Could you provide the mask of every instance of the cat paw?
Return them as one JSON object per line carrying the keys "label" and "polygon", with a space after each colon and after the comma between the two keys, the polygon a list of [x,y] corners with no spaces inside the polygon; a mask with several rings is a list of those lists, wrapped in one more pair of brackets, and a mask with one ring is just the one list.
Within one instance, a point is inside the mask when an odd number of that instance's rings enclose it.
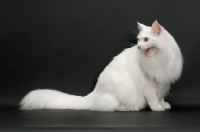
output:
{"label": "cat paw", "polygon": [[151,110],[156,111],[165,111],[165,108],[160,104],[154,104],[156,105],[152,105],[150,106]]}
{"label": "cat paw", "polygon": [[125,107],[121,106],[117,108],[116,111],[131,111]]}
{"label": "cat paw", "polygon": [[140,108],[138,107],[130,107],[132,108],[124,107],[119,107],[115,110],[118,111],[140,111]]}
{"label": "cat paw", "polygon": [[171,105],[167,102],[163,102],[161,103],[164,108],[167,109],[171,109]]}
{"label": "cat paw", "polygon": [[140,108],[138,107],[133,107],[129,110],[132,111],[140,111]]}

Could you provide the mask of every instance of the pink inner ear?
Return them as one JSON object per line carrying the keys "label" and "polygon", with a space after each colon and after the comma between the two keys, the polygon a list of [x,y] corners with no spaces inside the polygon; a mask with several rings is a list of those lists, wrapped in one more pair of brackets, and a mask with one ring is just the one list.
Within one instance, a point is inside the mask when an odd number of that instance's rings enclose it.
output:
{"label": "pink inner ear", "polygon": [[160,35],[162,32],[162,28],[160,24],[156,21],[152,24],[152,32],[155,34]]}

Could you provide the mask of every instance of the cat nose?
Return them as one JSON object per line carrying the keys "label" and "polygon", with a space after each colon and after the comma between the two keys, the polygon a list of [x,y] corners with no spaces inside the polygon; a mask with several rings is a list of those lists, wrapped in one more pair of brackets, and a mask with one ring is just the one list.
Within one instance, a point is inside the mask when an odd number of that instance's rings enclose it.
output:
{"label": "cat nose", "polygon": [[142,46],[137,46],[138,49],[142,48],[140,47]]}

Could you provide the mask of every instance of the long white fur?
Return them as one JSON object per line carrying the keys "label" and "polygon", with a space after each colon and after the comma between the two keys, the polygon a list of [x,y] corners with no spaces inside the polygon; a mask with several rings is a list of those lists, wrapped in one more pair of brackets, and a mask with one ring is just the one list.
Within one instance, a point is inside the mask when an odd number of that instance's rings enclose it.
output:
{"label": "long white fur", "polygon": [[[174,83],[181,75],[183,63],[181,52],[175,40],[159,23],[155,21],[152,25],[152,27],[149,27],[142,24],[138,23],[138,25],[140,32],[138,36],[139,41],[137,45],[130,48],[126,49],[112,60],[99,76],[98,81],[93,92],[84,97],[71,95],[60,92],[55,90],[45,89],[40,89],[32,91],[25,96],[20,103],[20,108],[24,110],[41,109],[66,109],[87,110],[110,111],[138,111],[146,107],[147,103],[153,111],[163,111],[171,108],[170,104],[164,101],[164,97],[168,92],[170,88],[170,83]],[[154,51],[153,51],[151,56],[146,56],[145,52],[149,47],[154,47]],[[143,42],[144,38],[149,38],[148,42]],[[139,50],[137,46],[141,46]]]}

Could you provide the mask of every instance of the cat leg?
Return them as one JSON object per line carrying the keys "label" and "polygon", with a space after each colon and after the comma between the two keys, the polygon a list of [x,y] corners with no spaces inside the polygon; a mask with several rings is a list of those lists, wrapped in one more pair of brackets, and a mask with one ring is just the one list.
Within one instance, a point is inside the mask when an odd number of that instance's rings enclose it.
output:
{"label": "cat leg", "polygon": [[167,102],[164,101],[164,97],[161,101],[162,106],[166,109],[171,109],[171,105]]}
{"label": "cat leg", "polygon": [[90,110],[105,111],[115,111],[115,110],[118,106],[119,104],[117,100],[116,100],[114,96],[108,93],[101,93],[99,94],[93,94],[96,95],[92,97],[93,103],[91,108],[90,109]]}
{"label": "cat leg", "polygon": [[170,85],[159,85],[161,86],[157,88],[157,92],[160,102],[165,109],[171,109],[171,107],[169,103],[167,102],[165,102],[164,98],[168,92],[170,88]]}
{"label": "cat leg", "polygon": [[164,111],[165,109],[160,102],[158,96],[157,97],[157,92],[155,88],[147,88],[145,91],[145,97],[149,106],[151,109],[151,110],[156,111]]}

